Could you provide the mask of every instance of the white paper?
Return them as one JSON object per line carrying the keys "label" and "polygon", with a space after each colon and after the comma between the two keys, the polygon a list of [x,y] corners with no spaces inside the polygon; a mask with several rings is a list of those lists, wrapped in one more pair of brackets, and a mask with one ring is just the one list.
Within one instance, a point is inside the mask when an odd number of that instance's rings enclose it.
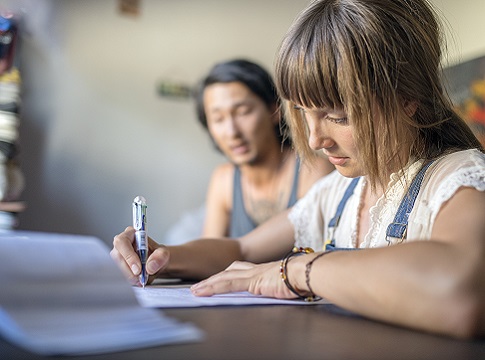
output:
{"label": "white paper", "polygon": [[109,249],[99,239],[83,236],[13,231],[0,234],[0,335],[18,346],[43,355],[71,355],[94,354],[167,344],[202,340],[202,332],[192,325],[179,322],[165,316],[158,310],[144,308],[139,305],[131,287],[109,255]]}
{"label": "white paper", "polygon": [[156,308],[177,308],[192,307],[215,306],[237,306],[260,305],[312,305],[329,303],[325,300],[321,300],[314,302],[307,302],[303,300],[290,300],[278,299],[254,295],[247,292],[239,292],[215,295],[210,297],[198,297],[193,295],[188,287],[181,287],[152,285],[144,288],[137,287],[133,287],[137,298],[140,304],[145,307]]}

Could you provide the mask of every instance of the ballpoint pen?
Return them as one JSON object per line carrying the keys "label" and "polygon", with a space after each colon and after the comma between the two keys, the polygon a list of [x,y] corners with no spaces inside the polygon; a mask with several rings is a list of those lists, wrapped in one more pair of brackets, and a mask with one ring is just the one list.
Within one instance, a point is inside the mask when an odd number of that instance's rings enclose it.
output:
{"label": "ballpoint pen", "polygon": [[148,280],[148,277],[146,269],[146,264],[148,253],[148,245],[146,229],[146,211],[147,207],[145,198],[141,196],[137,196],[133,202],[133,225],[135,229],[136,249],[141,262],[141,272],[139,276],[140,282],[144,288]]}

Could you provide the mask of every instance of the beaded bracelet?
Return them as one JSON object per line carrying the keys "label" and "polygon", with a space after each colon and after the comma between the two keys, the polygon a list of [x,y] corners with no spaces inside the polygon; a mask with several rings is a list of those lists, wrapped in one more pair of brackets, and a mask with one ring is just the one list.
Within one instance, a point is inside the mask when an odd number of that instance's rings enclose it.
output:
{"label": "beaded bracelet", "polygon": [[288,289],[300,299],[305,299],[305,301],[314,301],[316,297],[312,295],[308,296],[304,296],[298,293],[293,287],[290,283],[287,274],[287,265],[289,260],[294,256],[313,253],[314,251],[312,248],[306,247],[305,248],[301,247],[295,247],[280,261],[280,275],[282,280],[285,284]]}
{"label": "beaded bracelet", "polygon": [[[332,251],[327,251],[319,254],[306,264],[306,266],[305,275],[307,288],[308,288],[311,294],[315,294],[314,293],[310,285],[310,276],[311,268],[314,262],[318,259],[331,252]],[[316,296],[314,295],[313,295],[314,297]]]}

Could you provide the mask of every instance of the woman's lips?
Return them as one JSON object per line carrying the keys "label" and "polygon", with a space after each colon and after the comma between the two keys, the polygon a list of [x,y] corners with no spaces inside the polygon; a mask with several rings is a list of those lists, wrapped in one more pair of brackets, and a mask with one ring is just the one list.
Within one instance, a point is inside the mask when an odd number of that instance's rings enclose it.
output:
{"label": "woman's lips", "polygon": [[347,162],[349,158],[347,157],[342,157],[328,156],[328,158],[329,162],[336,166],[338,165],[339,166],[343,165]]}

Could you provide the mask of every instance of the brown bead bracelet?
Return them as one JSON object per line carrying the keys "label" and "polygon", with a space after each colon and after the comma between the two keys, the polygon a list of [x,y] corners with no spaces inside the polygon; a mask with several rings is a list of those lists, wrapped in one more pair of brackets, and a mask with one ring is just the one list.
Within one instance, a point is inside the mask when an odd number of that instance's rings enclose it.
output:
{"label": "brown bead bracelet", "polygon": [[282,280],[285,284],[288,289],[299,298],[308,301],[313,301],[317,299],[313,294],[309,296],[304,296],[298,293],[293,287],[290,283],[287,274],[288,267],[287,269],[288,261],[294,256],[305,254],[309,254],[314,252],[313,248],[305,247],[295,247],[280,261],[280,275]]}

